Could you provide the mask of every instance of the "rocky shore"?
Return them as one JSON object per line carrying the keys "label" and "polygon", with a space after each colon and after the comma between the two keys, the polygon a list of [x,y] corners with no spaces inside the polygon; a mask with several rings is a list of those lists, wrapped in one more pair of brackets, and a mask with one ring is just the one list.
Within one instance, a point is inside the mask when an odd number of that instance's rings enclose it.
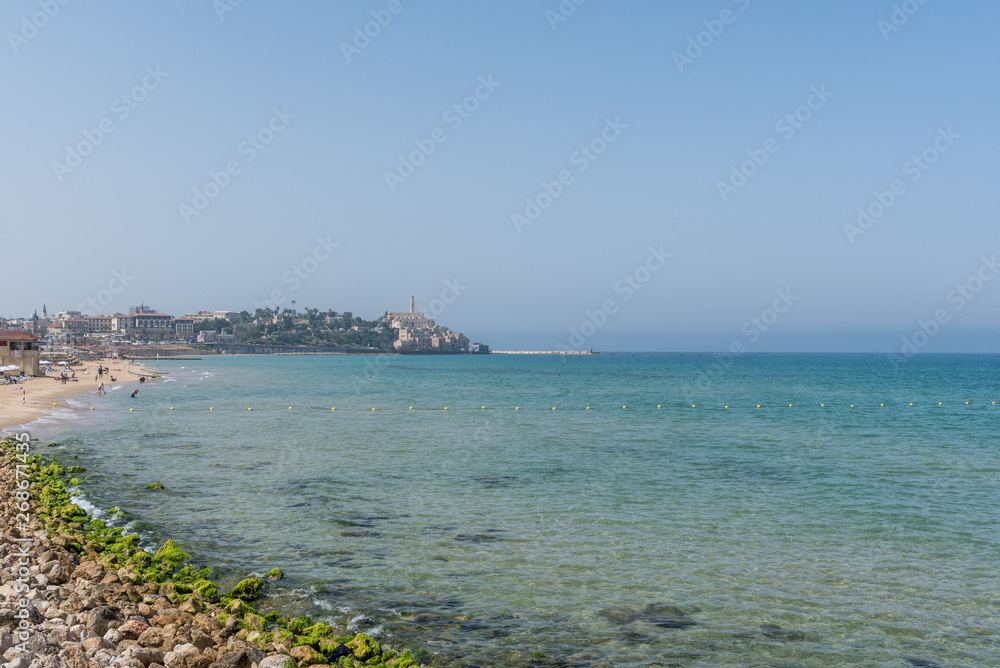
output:
{"label": "rocky shore", "polygon": [[[211,578],[211,568],[197,569],[189,564],[190,556],[169,540],[152,555],[138,546],[139,537],[92,519],[71,501],[66,486],[78,484],[79,467],[64,468],[31,452],[36,445],[9,438],[0,441],[0,649],[5,668],[298,668],[327,664],[356,667],[411,668],[417,666],[410,653],[387,650],[366,634],[342,636],[334,628],[306,617],[289,618],[274,612],[260,616],[251,604],[261,596],[263,579],[248,577],[227,593],[221,593]],[[277,568],[266,575],[271,579],[282,578]]]}

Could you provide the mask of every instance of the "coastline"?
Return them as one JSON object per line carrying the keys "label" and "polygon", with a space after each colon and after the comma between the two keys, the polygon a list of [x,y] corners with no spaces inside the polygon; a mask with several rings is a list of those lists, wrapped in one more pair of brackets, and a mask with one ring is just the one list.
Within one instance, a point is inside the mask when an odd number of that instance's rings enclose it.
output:
{"label": "coastline", "polygon": [[[379,668],[413,668],[418,665],[410,653],[383,649],[379,642],[364,634],[343,635],[329,625],[303,617],[290,618],[275,612],[259,615],[251,603],[263,597],[264,579],[249,576],[224,594],[211,579],[212,567],[197,569],[180,546],[168,539],[153,555],[138,546],[139,537],[92,518],[71,500],[69,489],[81,483],[74,475],[83,472],[82,467],[64,467],[31,451],[38,443],[7,437],[0,442],[0,504],[5,511],[0,519],[0,558],[6,571],[16,574],[0,587],[0,644],[8,667],[27,668],[33,665],[83,667],[96,665],[129,668],[304,668],[311,665],[372,666]],[[279,568],[264,574],[272,582],[284,577]],[[122,516],[121,510],[111,509],[111,516]]]}
{"label": "coastline", "polygon": [[73,367],[78,381],[64,384],[55,376],[32,377],[21,385],[0,385],[0,432],[11,428],[24,426],[46,415],[46,411],[52,409],[54,404],[65,406],[65,399],[69,397],[95,393],[100,383],[95,381],[95,373],[98,365],[109,366],[117,380],[112,384],[110,379],[104,380],[105,386],[134,384],[139,382],[139,377],[131,371],[143,372],[147,371],[143,366],[124,360],[103,360],[87,361]]}

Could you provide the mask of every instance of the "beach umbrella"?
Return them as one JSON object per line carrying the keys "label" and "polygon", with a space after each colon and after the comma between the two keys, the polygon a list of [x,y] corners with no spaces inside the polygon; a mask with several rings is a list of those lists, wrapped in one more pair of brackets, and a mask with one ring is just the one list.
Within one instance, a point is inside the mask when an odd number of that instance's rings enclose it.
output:
{"label": "beach umbrella", "polygon": [[46,360],[40,360],[39,363],[42,364],[50,364],[53,362]]}
{"label": "beach umbrella", "polygon": [[66,365],[70,364],[66,361],[61,361],[57,363],[60,365]]}

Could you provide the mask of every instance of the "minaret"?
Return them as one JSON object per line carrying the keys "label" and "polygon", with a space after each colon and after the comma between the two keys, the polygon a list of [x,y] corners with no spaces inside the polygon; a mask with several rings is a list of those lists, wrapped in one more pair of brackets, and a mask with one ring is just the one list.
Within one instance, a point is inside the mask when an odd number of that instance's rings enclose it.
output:
{"label": "minaret", "polygon": [[415,307],[414,298],[415,297],[411,296],[410,305],[410,312],[412,315],[415,311]]}

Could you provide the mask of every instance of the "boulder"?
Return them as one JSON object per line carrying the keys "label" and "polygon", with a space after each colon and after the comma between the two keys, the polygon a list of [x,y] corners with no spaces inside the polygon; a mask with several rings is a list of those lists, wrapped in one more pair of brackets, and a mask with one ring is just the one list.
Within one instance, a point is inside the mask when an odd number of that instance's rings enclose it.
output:
{"label": "boulder", "polygon": [[253,662],[248,652],[244,649],[237,652],[229,652],[222,655],[213,663],[211,664],[211,668],[252,668]]}
{"label": "boulder", "polygon": [[73,574],[74,579],[82,579],[90,581],[98,581],[103,578],[105,570],[104,565],[98,562],[88,560],[82,562],[74,569]]}
{"label": "boulder", "polygon": [[126,649],[123,655],[133,658],[143,664],[143,666],[148,666],[152,664],[161,664],[164,660],[164,653],[160,649],[138,646],[134,646]]}
{"label": "boulder", "polygon": [[120,625],[117,629],[121,634],[124,639],[128,639],[135,640],[139,638],[141,634],[149,628],[149,625],[139,620],[132,619]]}
{"label": "boulder", "polygon": [[203,656],[197,648],[191,644],[183,644],[177,646],[174,650],[164,655],[164,664],[165,668],[207,668],[212,664],[211,660]]}
{"label": "boulder", "polygon": [[297,665],[294,659],[287,655],[283,654],[274,654],[268,656],[258,663],[258,668],[296,668]]}
{"label": "boulder", "polygon": [[381,648],[378,642],[369,636],[364,634],[358,634],[345,645],[352,650],[354,657],[363,662],[381,653]]}
{"label": "boulder", "polygon": [[75,648],[65,648],[58,654],[68,668],[88,668],[89,665],[87,657],[83,650]]}
{"label": "boulder", "polygon": [[120,627],[124,622],[124,617],[119,608],[112,606],[99,606],[90,611],[88,616],[87,627],[88,632],[98,636],[103,636],[109,629]]}
{"label": "boulder", "polygon": [[292,658],[303,664],[308,665],[322,664],[327,663],[326,658],[316,650],[309,646],[299,646],[291,649],[290,653]]}

